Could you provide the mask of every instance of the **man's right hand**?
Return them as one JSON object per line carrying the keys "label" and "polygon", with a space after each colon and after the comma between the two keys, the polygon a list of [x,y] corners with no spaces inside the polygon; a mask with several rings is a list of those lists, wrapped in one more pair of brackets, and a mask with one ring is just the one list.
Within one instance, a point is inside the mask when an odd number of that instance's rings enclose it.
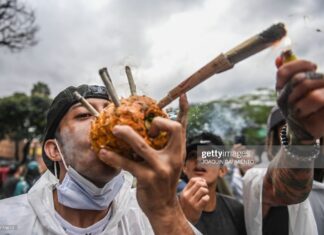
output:
{"label": "man's right hand", "polygon": [[210,198],[208,194],[209,190],[206,182],[205,179],[199,177],[195,177],[190,179],[188,183],[181,193],[179,199],[181,207],[187,218],[190,222],[194,224],[197,223],[205,206],[206,206]]}
{"label": "man's right hand", "polygon": [[[282,65],[278,70],[276,87],[278,91],[288,86],[292,86],[290,90],[286,95],[283,94],[279,97],[278,104],[281,110],[287,119],[289,126],[297,137],[301,137],[305,136],[302,130],[303,129],[314,138],[318,138],[323,137],[324,133],[324,78],[318,74],[315,80],[313,75],[316,70],[316,65],[308,61],[302,60],[298,60]],[[297,124],[295,129],[293,126]]]}

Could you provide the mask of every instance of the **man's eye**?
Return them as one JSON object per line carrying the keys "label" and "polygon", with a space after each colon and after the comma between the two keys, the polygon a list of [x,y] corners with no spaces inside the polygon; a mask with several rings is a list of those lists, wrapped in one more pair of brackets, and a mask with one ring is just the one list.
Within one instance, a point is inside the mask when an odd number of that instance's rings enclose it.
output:
{"label": "man's eye", "polygon": [[89,118],[93,116],[91,113],[81,113],[76,115],[76,119],[85,119]]}

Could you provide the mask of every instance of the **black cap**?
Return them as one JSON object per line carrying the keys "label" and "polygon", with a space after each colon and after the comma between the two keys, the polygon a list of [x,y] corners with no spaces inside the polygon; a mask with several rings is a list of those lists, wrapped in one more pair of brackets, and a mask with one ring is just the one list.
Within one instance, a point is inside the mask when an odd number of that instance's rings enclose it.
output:
{"label": "black cap", "polygon": [[99,98],[109,100],[109,96],[108,95],[107,90],[104,86],[90,85],[85,85],[85,84],[77,87],[71,86],[67,88],[58,94],[54,99],[47,113],[47,121],[45,133],[43,140],[42,153],[43,159],[48,169],[54,174],[54,163],[49,159],[44,150],[44,145],[46,140],[54,138],[56,130],[60,122],[66,113],[67,113],[71,106],[79,102],[72,92],[78,91],[84,98]]}
{"label": "black cap", "polygon": [[220,136],[207,132],[204,132],[200,134],[195,136],[188,139],[186,148],[187,154],[186,161],[188,157],[190,152],[197,149],[198,146],[214,146],[217,148],[219,148],[224,149],[225,145]]}

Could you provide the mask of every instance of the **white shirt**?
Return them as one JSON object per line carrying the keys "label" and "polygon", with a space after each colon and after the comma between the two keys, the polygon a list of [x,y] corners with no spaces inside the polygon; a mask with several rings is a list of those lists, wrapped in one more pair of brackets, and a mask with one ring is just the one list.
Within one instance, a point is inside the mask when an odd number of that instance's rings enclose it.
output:
{"label": "white shirt", "polygon": [[[245,220],[247,232],[248,235],[262,235],[262,224],[263,220],[262,213],[262,200],[263,180],[265,175],[267,171],[267,168],[253,168],[247,171],[243,179],[243,194],[244,206]],[[317,228],[314,216],[310,204],[309,199],[307,199],[303,202],[298,204],[288,206],[289,220],[289,235],[318,235]]]}
{"label": "white shirt", "polygon": [[58,220],[66,233],[70,235],[98,235],[102,233],[105,229],[109,222],[109,221],[111,214],[111,210],[109,210],[107,214],[106,214],[104,218],[92,225],[86,228],[81,228],[74,226],[64,219],[59,213],[55,212],[55,216]]}
{"label": "white shirt", "polygon": [[323,221],[324,215],[324,184],[316,181],[313,181],[313,185],[312,190],[309,196],[309,198],[313,211],[314,215],[317,225],[318,230],[318,234],[324,234],[324,219]]}
{"label": "white shirt", "polygon": [[[28,193],[2,200],[0,200],[0,225],[7,225],[5,232],[6,235],[24,235],[28,234],[35,235],[41,234],[52,235],[67,235],[56,216],[53,199],[53,190],[58,181],[53,174],[47,170],[31,189]],[[111,205],[111,216],[109,222],[105,228],[100,234],[103,235],[154,235],[153,230],[148,219],[139,206],[136,197],[136,190],[131,188],[133,178],[128,172],[124,172],[125,179],[122,188],[113,201]],[[192,226],[196,235],[201,233]],[[5,234],[0,230],[0,235]]]}

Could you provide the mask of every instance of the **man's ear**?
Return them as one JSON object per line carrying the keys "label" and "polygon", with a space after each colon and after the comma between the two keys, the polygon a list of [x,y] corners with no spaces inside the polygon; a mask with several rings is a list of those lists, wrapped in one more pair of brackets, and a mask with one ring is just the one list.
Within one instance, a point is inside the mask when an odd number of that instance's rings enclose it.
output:
{"label": "man's ear", "polygon": [[46,154],[49,158],[50,160],[55,161],[61,161],[61,158],[60,153],[57,147],[55,139],[49,139],[45,142],[44,149],[44,150]]}
{"label": "man's ear", "polygon": [[221,168],[220,166],[219,173],[219,177],[223,178],[228,172],[228,170],[227,166],[222,166]]}

